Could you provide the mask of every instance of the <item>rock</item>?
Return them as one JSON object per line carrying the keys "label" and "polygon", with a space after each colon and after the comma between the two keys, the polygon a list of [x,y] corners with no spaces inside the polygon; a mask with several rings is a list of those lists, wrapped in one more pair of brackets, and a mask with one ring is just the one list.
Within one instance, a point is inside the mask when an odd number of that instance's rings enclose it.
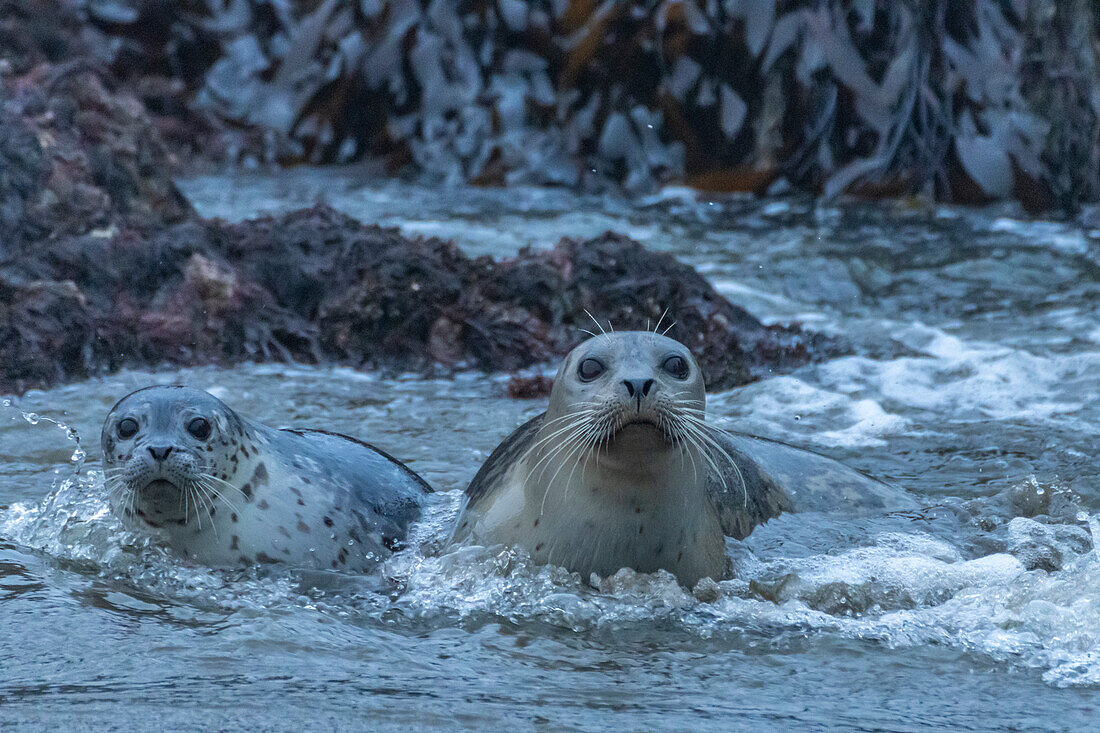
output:
{"label": "rock", "polygon": [[16,233],[7,246],[65,235],[77,235],[123,225],[159,227],[193,215],[193,210],[173,183],[175,165],[141,104],[131,95],[111,91],[99,70],[76,63],[62,66],[38,65],[22,76],[6,82],[0,108],[0,219],[6,232]]}
{"label": "rock", "polygon": [[16,391],[129,366],[267,361],[329,362],[383,369],[477,368],[505,372],[557,359],[586,337],[590,311],[626,330],[655,323],[666,308],[676,323],[668,333],[688,344],[698,358],[711,388],[726,388],[844,350],[841,343],[792,328],[766,326],[719,296],[701,276],[669,255],[649,252],[630,238],[610,233],[590,240],[563,240],[548,251],[524,251],[512,259],[469,258],[451,241],[402,237],[397,231],[363,224],[322,206],[241,223],[207,222],[194,217],[153,230],[121,220],[119,231],[57,236],[48,248],[27,247],[0,265],[0,327],[7,355],[0,377],[0,391]]}
{"label": "rock", "polygon": [[553,385],[553,379],[542,375],[538,375],[531,377],[514,377],[509,381],[507,389],[509,398],[517,399],[533,399],[546,397],[550,395]]}

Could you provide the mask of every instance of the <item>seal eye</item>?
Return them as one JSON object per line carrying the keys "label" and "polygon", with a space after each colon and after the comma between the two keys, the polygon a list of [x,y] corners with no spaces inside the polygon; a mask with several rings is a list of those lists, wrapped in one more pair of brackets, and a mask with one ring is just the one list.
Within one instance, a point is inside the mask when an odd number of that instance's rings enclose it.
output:
{"label": "seal eye", "polygon": [[678,355],[674,355],[668,357],[663,363],[662,368],[671,375],[679,379],[687,379],[690,370],[686,359]]}
{"label": "seal eye", "polygon": [[578,367],[577,373],[579,378],[583,381],[587,382],[595,379],[605,372],[605,366],[598,360],[594,358],[586,358],[581,361]]}
{"label": "seal eye", "polygon": [[134,436],[138,431],[138,422],[132,418],[125,418],[118,423],[117,430],[118,436],[122,439],[128,439]]}
{"label": "seal eye", "polygon": [[200,417],[196,417],[188,423],[187,429],[190,434],[197,439],[204,440],[210,436],[211,432],[211,424],[204,418]]}

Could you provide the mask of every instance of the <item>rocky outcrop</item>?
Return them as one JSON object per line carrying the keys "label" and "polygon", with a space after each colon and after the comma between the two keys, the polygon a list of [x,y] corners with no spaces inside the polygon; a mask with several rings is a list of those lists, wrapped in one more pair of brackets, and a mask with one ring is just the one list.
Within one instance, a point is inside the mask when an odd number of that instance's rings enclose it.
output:
{"label": "rocky outcrop", "polygon": [[549,251],[524,251],[512,259],[469,258],[453,243],[436,239],[409,239],[392,230],[363,225],[333,210],[321,207],[235,224],[192,219],[151,232],[129,227],[110,237],[89,234],[59,238],[49,249],[30,248],[0,268],[0,391],[18,390],[124,367],[252,361],[335,362],[360,367],[422,370],[468,368],[508,371],[559,357],[597,328],[639,329],[654,325],[668,309],[669,335],[687,344],[697,356],[711,388],[730,387],[843,350],[840,343],[793,328],[766,326],[717,294],[702,277],[667,254],[651,253],[633,240],[611,233],[586,241],[564,239]]}

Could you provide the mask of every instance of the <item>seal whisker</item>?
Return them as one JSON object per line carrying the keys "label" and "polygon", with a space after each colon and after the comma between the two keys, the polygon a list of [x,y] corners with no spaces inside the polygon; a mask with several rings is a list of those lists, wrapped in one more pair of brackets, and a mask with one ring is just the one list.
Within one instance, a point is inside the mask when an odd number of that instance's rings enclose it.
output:
{"label": "seal whisker", "polygon": [[563,458],[554,474],[551,477],[546,487],[546,493],[543,498],[543,503],[545,503],[546,495],[555,487],[556,478],[567,463],[571,463],[572,467],[570,473],[565,482],[565,491],[562,498],[563,503],[567,500],[572,476],[575,470],[578,462],[572,459],[575,453],[579,456],[586,444],[586,437],[598,426],[594,424],[589,424],[584,432],[579,434],[576,443]]}
{"label": "seal whisker", "polygon": [[[574,421],[547,434],[534,443],[520,456],[519,461],[524,461],[531,454],[537,451],[544,444],[576,428],[581,422]],[[573,414],[565,417],[572,419],[577,416]],[[587,415],[581,419],[588,419]]]}
{"label": "seal whisker", "polygon": [[607,334],[602,325],[587,309],[584,309],[585,314],[588,315],[591,320],[596,324],[602,334]]}
{"label": "seal whisker", "polygon": [[[545,485],[544,493],[540,507],[539,517],[544,515],[546,499],[554,485],[556,477],[575,450],[576,445],[574,441],[579,442],[579,432],[571,434],[567,440],[560,443],[550,455],[554,455],[563,451],[564,447],[568,446],[569,450],[564,456],[551,478]],[[545,472],[546,468],[545,466],[542,471]],[[547,463],[547,467],[551,464]]]}
{"label": "seal whisker", "polygon": [[[733,468],[738,477],[743,495],[743,506],[748,507],[748,488],[740,468],[727,450],[723,447],[711,436],[707,433],[712,427],[698,418],[691,415],[684,415],[685,419],[692,429],[696,431],[702,440],[727,461]],[[721,476],[721,471],[716,472]]]}
{"label": "seal whisker", "polygon": [[[196,481],[190,481],[187,488],[192,492],[195,499],[196,512],[196,518],[200,532],[202,527],[202,517],[212,505],[202,486]],[[217,538],[217,532],[212,516],[210,519],[211,528]]]}
{"label": "seal whisker", "polygon": [[543,456],[531,469],[532,474],[539,465],[546,463],[548,467],[550,461],[556,453],[564,450],[566,446],[570,445],[573,441],[590,423],[592,418],[588,417],[583,420],[569,425],[567,429],[562,429],[559,433],[569,431],[566,435],[559,440],[551,451]]}
{"label": "seal whisker", "polygon": [[[246,496],[241,488],[208,472],[202,472],[198,477],[205,480],[210,483],[210,488],[213,490],[214,485],[218,485],[228,487],[242,496]],[[214,491],[215,494],[232,507],[233,506],[224,496],[224,492],[218,491]]]}
{"label": "seal whisker", "polygon": [[239,512],[237,506],[226,497],[224,492],[218,490],[211,481],[221,481],[221,483],[231,487],[243,495],[243,493],[235,486],[210,475],[211,474],[200,474],[198,479],[202,484],[203,488],[216,500],[223,502],[233,511]]}
{"label": "seal whisker", "polygon": [[[668,312],[669,308],[667,306],[662,313],[658,321],[654,327],[652,332],[656,334],[659,330],[662,323]],[[648,326],[647,329],[648,332]]]}

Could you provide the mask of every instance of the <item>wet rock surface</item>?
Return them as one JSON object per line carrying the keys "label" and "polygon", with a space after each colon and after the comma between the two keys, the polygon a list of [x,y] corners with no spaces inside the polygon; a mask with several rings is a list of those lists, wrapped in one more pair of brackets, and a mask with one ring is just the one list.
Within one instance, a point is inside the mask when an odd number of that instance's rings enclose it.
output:
{"label": "wet rock surface", "polygon": [[668,255],[649,252],[632,239],[610,233],[585,241],[564,239],[549,251],[525,251],[511,259],[469,258],[453,243],[437,239],[409,239],[392,230],[365,225],[324,206],[235,224],[192,218],[151,232],[128,226],[108,238],[97,233],[56,238],[48,248],[27,246],[0,267],[0,347],[4,368],[0,389],[18,391],[64,379],[79,378],[124,366],[264,361],[335,362],[360,367],[401,369],[462,368],[510,370],[557,358],[597,328],[589,312],[620,329],[647,328],[668,309],[669,334],[689,345],[699,359],[711,388],[731,387],[844,349],[839,342],[791,327],[766,326],[717,294],[700,275]]}

